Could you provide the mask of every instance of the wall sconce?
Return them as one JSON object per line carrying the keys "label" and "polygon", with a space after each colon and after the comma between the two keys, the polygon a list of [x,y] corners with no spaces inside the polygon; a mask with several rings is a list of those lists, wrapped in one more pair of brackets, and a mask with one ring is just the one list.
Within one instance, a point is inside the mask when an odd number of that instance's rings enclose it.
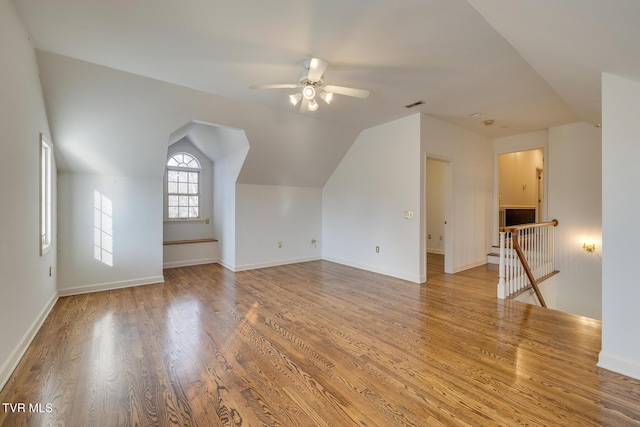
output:
{"label": "wall sconce", "polygon": [[595,243],[585,243],[587,242],[583,243],[583,248],[585,251],[590,253],[595,251]]}

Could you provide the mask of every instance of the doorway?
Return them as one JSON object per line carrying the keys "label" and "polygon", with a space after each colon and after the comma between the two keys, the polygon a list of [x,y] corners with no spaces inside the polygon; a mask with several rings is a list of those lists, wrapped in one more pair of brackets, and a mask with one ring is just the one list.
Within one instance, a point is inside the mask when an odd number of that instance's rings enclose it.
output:
{"label": "doorway", "polygon": [[428,271],[440,270],[444,273],[452,273],[451,236],[448,218],[451,210],[449,205],[451,200],[451,161],[427,156],[425,179],[425,200],[426,224],[425,231],[426,263]]}
{"label": "doorway", "polygon": [[544,148],[539,148],[522,151],[497,154],[497,178],[498,204],[496,225],[498,226],[493,238],[497,240],[498,232],[500,227],[543,221],[545,216],[544,211],[545,205],[544,196]]}

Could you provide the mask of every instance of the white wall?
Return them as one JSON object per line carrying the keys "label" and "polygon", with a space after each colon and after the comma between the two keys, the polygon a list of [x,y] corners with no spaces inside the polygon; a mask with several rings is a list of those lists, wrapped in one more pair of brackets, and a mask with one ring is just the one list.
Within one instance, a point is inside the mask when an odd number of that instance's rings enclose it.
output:
{"label": "white wall", "polygon": [[636,189],[640,186],[640,177],[638,173],[640,122],[640,83],[604,73],[602,80],[602,216],[603,240],[602,289],[602,348],[599,360],[599,366],[640,379],[640,342],[637,338],[637,331],[640,325],[638,270],[637,243],[640,239],[640,228],[637,223],[640,209],[640,197]]}
{"label": "white wall", "polygon": [[41,257],[39,253],[39,135],[41,131],[54,146],[56,142],[51,140],[34,52],[25,29],[12,3],[6,0],[0,0],[0,141],[2,151],[0,158],[0,180],[4,183],[0,188],[0,318],[0,389],[2,387],[56,300],[56,203],[55,181],[53,187],[53,236],[52,249]]}
{"label": "white wall", "polygon": [[[159,282],[163,282],[162,269],[162,183],[159,178],[143,178],[61,173],[58,178],[59,186],[59,255],[58,259],[59,265],[58,287],[61,295],[70,294]],[[112,201],[113,209],[113,267],[94,259],[94,191],[98,191]]]}
{"label": "white wall", "polygon": [[219,263],[227,268],[234,270],[236,265],[236,185],[237,179],[250,147],[244,132],[236,129],[214,126],[199,127],[200,132],[196,132],[194,139],[198,145],[214,162],[213,192],[214,198],[213,211],[214,236],[218,241]]}
{"label": "white wall", "polygon": [[501,207],[519,208],[520,207],[537,207],[537,173],[536,169],[544,169],[543,164],[543,150],[538,149],[536,150],[531,150],[500,154],[499,157],[499,201]]}
{"label": "white wall", "polygon": [[179,244],[163,245],[163,268],[173,268],[177,267],[198,265],[205,264],[217,263],[219,258],[218,253],[218,244],[214,241]]}
{"label": "white wall", "polygon": [[232,154],[215,162],[214,167],[214,236],[218,241],[218,245],[219,263],[227,268],[234,270],[236,263],[236,191],[235,189],[237,177],[245,157],[247,149],[241,152]]}
{"label": "white wall", "polygon": [[[315,188],[238,184],[236,188],[236,271],[320,259],[322,250],[322,190]],[[315,245],[310,242],[316,240]]]}
{"label": "white wall", "polygon": [[427,252],[444,254],[445,212],[445,191],[447,167],[447,163],[437,159],[428,158],[426,170],[426,214]]}
{"label": "white wall", "polygon": [[[556,269],[559,270],[556,309],[597,319],[601,318],[602,229],[601,154],[601,130],[587,123],[577,123],[549,129],[549,161],[546,176],[549,181],[549,191],[547,199],[549,217],[559,221],[559,225],[556,229],[556,245],[555,249]],[[581,246],[586,242],[595,242],[597,250],[593,253],[586,253]]]}
{"label": "white wall", "polygon": [[535,132],[511,136],[496,139],[493,143],[494,151],[497,154],[532,150],[540,148],[546,148],[548,143],[548,129]]}
{"label": "white wall", "polygon": [[[340,263],[417,282],[422,282],[420,265],[424,255],[420,245],[422,206],[421,175],[420,128],[420,114],[398,120],[365,130],[359,136],[325,185],[323,192],[323,258]],[[414,220],[403,219],[404,212],[409,210],[414,212]],[[376,254],[376,246],[380,246],[380,252]]]}
{"label": "white wall", "polygon": [[491,143],[487,138],[422,114],[420,132],[423,150],[426,156],[450,160],[453,171],[451,192],[452,198],[452,212],[448,214],[445,236],[447,247],[451,247],[451,256],[445,258],[445,269],[450,262],[450,272],[457,272],[486,263],[486,256],[490,249],[491,203],[493,193],[492,176],[493,161]]}
{"label": "white wall", "polygon": [[[324,259],[417,282],[426,280],[426,230],[427,224],[425,188],[427,156],[447,161],[451,170],[450,184],[451,206],[446,217],[445,244],[452,255],[445,257],[445,268],[454,272],[484,264],[489,246],[489,237],[492,188],[492,153],[489,139],[425,115],[417,114],[363,131],[329,180],[324,189],[323,211]],[[404,211],[413,211],[414,219],[404,219]],[[380,253],[376,253],[375,247],[380,245]]]}
{"label": "white wall", "polygon": [[[325,122],[312,117],[212,95],[46,52],[40,52],[38,56],[47,103],[52,114],[51,119],[63,149],[61,159],[66,171],[94,173],[106,176],[135,176],[155,178],[160,186],[158,213],[160,220],[156,234],[162,237],[162,178],[167,152],[167,141],[180,130],[188,133],[191,122],[216,124],[219,129],[229,129],[228,133],[242,134],[243,146],[212,155],[217,149],[208,149],[212,140],[206,134],[199,145],[192,139],[193,144],[214,162],[214,237],[219,240],[219,263],[233,269],[237,266],[236,256],[243,254],[236,249],[236,183],[280,185],[320,188],[356,137],[358,131],[353,127]],[[98,275],[92,281],[87,277],[64,286],[82,286],[84,282],[103,283],[103,278]],[[253,264],[256,260],[247,255],[246,263]],[[139,276],[134,272],[128,280],[135,281]],[[272,262],[271,256],[266,256],[264,262]],[[162,251],[161,239],[157,251]],[[252,144],[249,151],[247,140]]]}

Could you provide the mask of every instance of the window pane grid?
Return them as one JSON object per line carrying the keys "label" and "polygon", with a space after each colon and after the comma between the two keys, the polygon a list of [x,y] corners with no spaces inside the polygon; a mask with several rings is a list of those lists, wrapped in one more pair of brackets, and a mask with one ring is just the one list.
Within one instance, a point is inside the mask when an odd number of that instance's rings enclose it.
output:
{"label": "window pane grid", "polygon": [[167,215],[169,219],[186,219],[199,218],[199,171],[194,169],[200,169],[200,164],[194,157],[186,153],[177,153],[170,158],[167,163]]}
{"label": "window pane grid", "polygon": [[172,167],[184,168],[199,169],[201,168],[198,160],[194,157],[186,153],[178,153],[171,157],[167,162],[167,166]]}

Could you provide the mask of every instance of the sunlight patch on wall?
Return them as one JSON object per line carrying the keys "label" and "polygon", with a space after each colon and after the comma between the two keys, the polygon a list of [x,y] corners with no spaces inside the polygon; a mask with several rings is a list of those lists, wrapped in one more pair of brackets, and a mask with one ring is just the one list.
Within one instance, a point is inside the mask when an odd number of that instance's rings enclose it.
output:
{"label": "sunlight patch on wall", "polygon": [[113,219],[112,200],[103,195],[99,191],[94,191],[94,258],[99,261],[109,266],[113,266]]}

